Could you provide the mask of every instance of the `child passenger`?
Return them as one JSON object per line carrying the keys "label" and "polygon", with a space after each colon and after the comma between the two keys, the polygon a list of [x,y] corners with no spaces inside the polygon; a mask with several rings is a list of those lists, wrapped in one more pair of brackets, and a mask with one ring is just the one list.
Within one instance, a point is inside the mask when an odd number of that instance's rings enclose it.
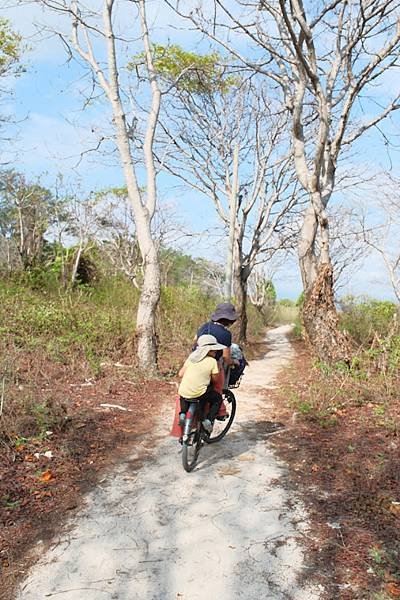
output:
{"label": "child passenger", "polygon": [[218,350],[222,350],[227,347],[219,343],[213,335],[206,334],[200,336],[197,341],[197,347],[190,355],[179,372],[179,377],[182,377],[178,392],[180,396],[180,406],[179,421],[180,425],[184,424],[186,413],[189,407],[190,402],[197,401],[201,402],[202,409],[208,401],[209,404],[209,411],[202,423],[204,428],[210,433],[213,428],[213,423],[219,409],[222,398],[221,394],[214,389],[213,384],[218,381],[219,369],[215,356]]}

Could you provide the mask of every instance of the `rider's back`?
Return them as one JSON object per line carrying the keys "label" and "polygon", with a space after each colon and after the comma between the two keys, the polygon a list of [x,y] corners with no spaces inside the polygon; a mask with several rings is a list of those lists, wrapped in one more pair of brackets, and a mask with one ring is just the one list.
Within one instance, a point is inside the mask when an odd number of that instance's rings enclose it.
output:
{"label": "rider's back", "polygon": [[[217,340],[218,343],[222,344],[228,348],[230,348],[232,341],[232,336],[230,331],[221,324],[213,321],[208,321],[210,322],[205,323],[198,329],[197,333],[197,337],[200,337],[200,335],[209,334],[213,335]],[[222,351],[218,351],[216,355],[217,362],[222,356]]]}

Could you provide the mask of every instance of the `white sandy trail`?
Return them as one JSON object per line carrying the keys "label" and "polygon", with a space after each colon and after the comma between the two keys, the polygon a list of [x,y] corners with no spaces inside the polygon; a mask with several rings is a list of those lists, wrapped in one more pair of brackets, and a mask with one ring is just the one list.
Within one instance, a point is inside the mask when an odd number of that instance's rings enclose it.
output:
{"label": "white sandy trail", "polygon": [[[233,428],[222,442],[201,449],[198,467],[189,475],[182,468],[179,443],[167,435],[174,407],[169,409],[152,452],[145,440],[132,456],[87,496],[84,508],[69,525],[69,530],[42,556],[17,594],[17,600],[42,600],[55,597],[64,600],[253,600],[317,600],[321,591],[307,582],[303,560],[303,550],[298,540],[307,525],[306,516],[300,504],[287,503],[289,496],[280,482],[284,469],[269,447],[268,436],[275,430],[269,419],[269,405],[262,392],[273,385],[275,375],[292,358],[292,350],[287,338],[288,325],[269,331],[267,338],[270,349],[264,359],[252,362],[237,393],[238,409]],[[146,460],[139,465],[143,453],[147,454]]]}

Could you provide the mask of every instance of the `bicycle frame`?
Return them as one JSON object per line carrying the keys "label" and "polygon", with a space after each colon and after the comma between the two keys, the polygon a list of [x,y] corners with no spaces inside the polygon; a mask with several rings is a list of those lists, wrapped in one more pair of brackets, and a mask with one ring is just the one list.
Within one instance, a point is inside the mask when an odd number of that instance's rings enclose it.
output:
{"label": "bicycle frame", "polygon": [[182,439],[184,443],[190,434],[195,425],[197,426],[197,421],[199,418],[199,413],[201,409],[198,402],[191,402],[188,409],[183,430],[183,435]]}
{"label": "bicycle frame", "polygon": [[182,445],[182,461],[184,469],[189,473],[195,468],[201,447],[205,444],[211,444],[220,441],[225,435],[229,429],[235,416],[236,410],[236,400],[234,394],[229,390],[224,390],[224,401],[228,403],[230,407],[230,414],[227,419],[222,418],[224,424],[222,430],[216,430],[216,423],[218,423],[218,417],[215,421],[213,431],[210,433],[203,428],[202,423],[203,415],[207,413],[208,408],[197,402],[190,402],[183,427],[181,431],[180,441]]}

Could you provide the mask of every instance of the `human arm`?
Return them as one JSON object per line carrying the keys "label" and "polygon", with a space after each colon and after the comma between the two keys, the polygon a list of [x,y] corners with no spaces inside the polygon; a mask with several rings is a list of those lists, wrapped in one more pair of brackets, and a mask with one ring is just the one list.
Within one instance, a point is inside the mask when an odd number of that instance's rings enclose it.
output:
{"label": "human arm", "polygon": [[219,372],[216,374],[211,375],[211,383],[214,384],[218,384],[220,378],[219,373]]}
{"label": "human arm", "polygon": [[181,368],[178,373],[178,375],[181,379],[182,378],[186,370],[187,366],[187,362],[186,360],[184,364]]}
{"label": "human arm", "polygon": [[212,385],[218,385],[220,378],[220,366],[214,358],[210,375],[210,380]]}

